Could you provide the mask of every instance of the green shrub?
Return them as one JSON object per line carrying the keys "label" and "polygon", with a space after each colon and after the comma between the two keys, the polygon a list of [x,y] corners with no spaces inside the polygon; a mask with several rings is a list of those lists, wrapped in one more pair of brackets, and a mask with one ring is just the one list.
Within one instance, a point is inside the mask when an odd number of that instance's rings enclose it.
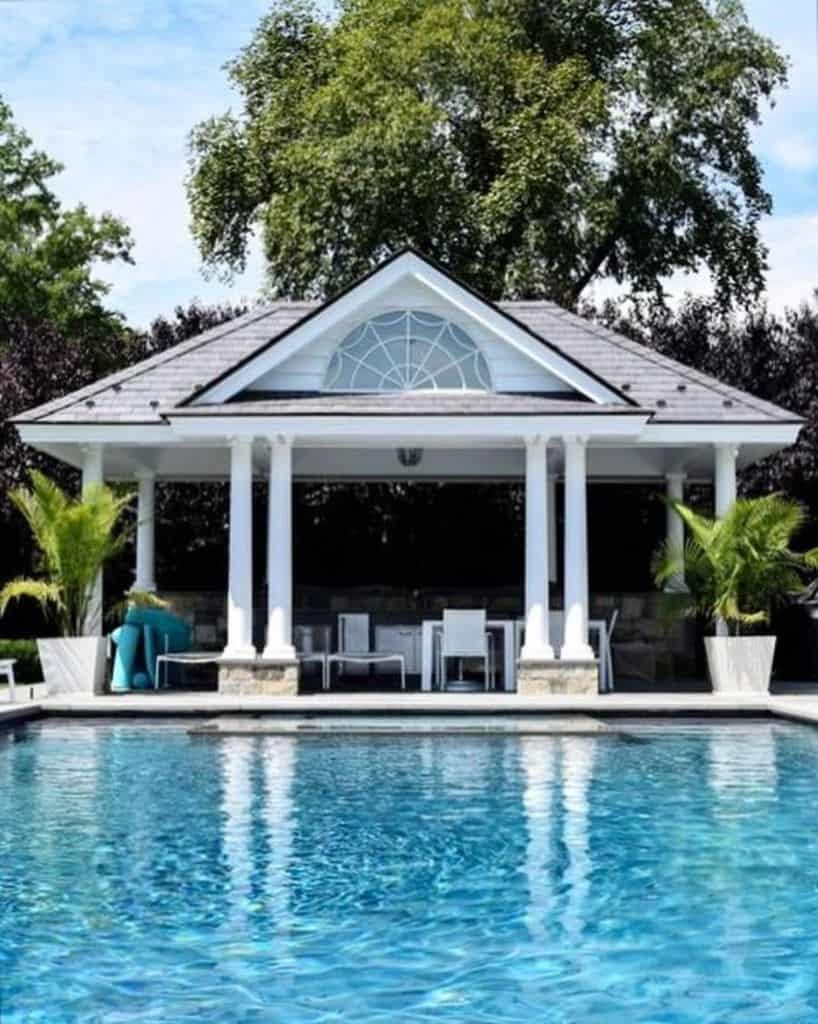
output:
{"label": "green shrub", "polygon": [[14,672],[16,681],[23,683],[37,683],[42,681],[43,677],[39,659],[37,645],[35,640],[10,640],[0,639],[0,660],[15,660]]}

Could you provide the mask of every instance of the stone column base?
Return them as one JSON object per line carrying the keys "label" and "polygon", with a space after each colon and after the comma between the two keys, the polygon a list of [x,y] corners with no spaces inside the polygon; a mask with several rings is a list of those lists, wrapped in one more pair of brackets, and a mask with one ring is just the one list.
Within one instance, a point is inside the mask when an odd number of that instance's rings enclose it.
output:
{"label": "stone column base", "polygon": [[568,695],[595,696],[599,691],[599,673],[597,660],[573,661],[555,659],[539,661],[521,661],[518,666],[517,693],[524,696]]}
{"label": "stone column base", "polygon": [[219,664],[219,693],[228,696],[295,696],[298,692],[299,667],[296,660],[271,661],[257,658],[252,660],[222,660]]}

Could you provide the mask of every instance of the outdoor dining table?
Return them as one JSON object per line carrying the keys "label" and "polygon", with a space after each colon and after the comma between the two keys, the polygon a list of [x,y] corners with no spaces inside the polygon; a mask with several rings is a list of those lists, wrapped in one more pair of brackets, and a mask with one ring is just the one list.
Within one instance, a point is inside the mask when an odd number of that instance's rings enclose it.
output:
{"label": "outdoor dining table", "polygon": [[[487,628],[491,630],[501,630],[503,634],[503,690],[510,692],[516,690],[516,665],[522,644],[525,623],[523,619],[487,619]],[[442,632],[443,624],[441,619],[424,620],[422,624],[421,675],[421,691],[426,692],[432,691],[434,682],[441,683],[436,679],[435,658],[435,641]],[[596,637],[600,663],[600,692],[607,692],[612,689],[612,681],[607,679],[605,654],[608,641],[607,625],[604,619],[591,619],[588,623],[589,634]],[[553,644],[558,649],[561,638],[563,616],[561,612],[551,612],[550,617]]]}

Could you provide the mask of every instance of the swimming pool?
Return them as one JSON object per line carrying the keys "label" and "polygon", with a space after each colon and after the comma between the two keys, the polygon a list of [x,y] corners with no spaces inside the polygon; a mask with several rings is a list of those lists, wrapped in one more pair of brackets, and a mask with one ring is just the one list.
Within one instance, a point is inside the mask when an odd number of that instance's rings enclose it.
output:
{"label": "swimming pool", "polygon": [[85,1022],[424,1022],[800,1022],[818,1019],[818,730],[769,721],[626,723],[626,736],[192,737],[185,724],[97,723],[46,720],[0,738],[0,1019],[3,1024]]}

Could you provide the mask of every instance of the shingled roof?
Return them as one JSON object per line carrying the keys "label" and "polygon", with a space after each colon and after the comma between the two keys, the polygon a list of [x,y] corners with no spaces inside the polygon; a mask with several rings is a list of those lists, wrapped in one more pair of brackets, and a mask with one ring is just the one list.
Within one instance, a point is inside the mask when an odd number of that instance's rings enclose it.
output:
{"label": "shingled roof", "polygon": [[197,417],[209,415],[269,416],[320,415],[415,416],[451,416],[520,415],[524,416],[629,414],[645,416],[647,412],[636,407],[565,399],[544,394],[477,392],[437,392],[432,390],[372,393],[271,392],[246,400],[215,405],[193,405],[174,410],[172,416]]}
{"label": "shingled roof", "polygon": [[181,407],[197,392],[285,334],[321,307],[319,303],[281,302],[258,307],[246,315],[212,329],[86,387],[15,417],[18,423],[156,424],[173,415],[199,415],[208,411],[225,415],[406,414],[408,408],[418,415],[440,414],[451,405],[450,415],[541,415],[577,412],[648,412],[653,422],[712,423],[792,423],[801,421],[792,413],[723,383],[547,301],[501,302],[494,306],[538,339],[626,395],[633,405],[597,405],[547,396],[462,394],[451,400],[432,393],[417,399],[398,394],[367,396],[278,394],[258,400]]}

